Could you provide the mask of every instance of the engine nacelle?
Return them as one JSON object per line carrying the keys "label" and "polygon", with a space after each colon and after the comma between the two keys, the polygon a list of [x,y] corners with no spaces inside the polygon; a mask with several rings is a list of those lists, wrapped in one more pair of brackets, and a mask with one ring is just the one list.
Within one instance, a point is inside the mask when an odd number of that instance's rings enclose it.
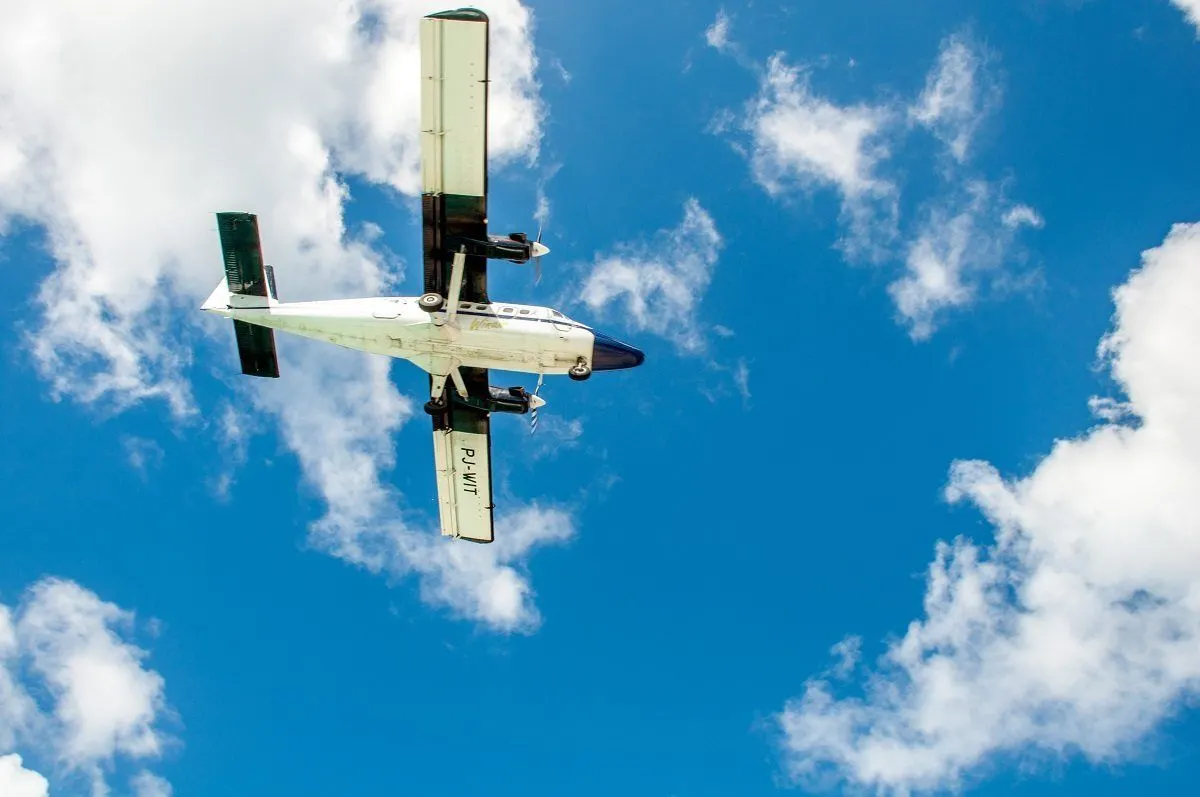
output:
{"label": "engine nacelle", "polygon": [[524,263],[548,253],[549,249],[538,241],[530,241],[525,233],[512,233],[508,236],[489,235],[486,241],[465,237],[458,237],[447,239],[445,246],[447,252],[452,255],[464,247],[468,255],[492,259],[505,260],[516,263]]}
{"label": "engine nacelle", "polygon": [[463,397],[458,395],[457,391],[450,391],[452,403],[468,407],[481,411],[517,414],[526,414],[536,405],[543,403],[541,399],[533,396],[524,387],[503,388],[489,385],[489,396],[485,399],[477,397]]}

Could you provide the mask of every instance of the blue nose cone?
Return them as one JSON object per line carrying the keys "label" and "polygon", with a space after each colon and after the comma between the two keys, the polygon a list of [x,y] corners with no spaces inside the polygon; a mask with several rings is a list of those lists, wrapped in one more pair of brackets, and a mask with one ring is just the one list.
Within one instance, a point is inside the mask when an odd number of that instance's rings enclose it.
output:
{"label": "blue nose cone", "polygon": [[643,352],[634,347],[598,332],[594,332],[595,339],[592,360],[592,371],[599,371],[625,369],[639,366],[644,362],[645,356]]}

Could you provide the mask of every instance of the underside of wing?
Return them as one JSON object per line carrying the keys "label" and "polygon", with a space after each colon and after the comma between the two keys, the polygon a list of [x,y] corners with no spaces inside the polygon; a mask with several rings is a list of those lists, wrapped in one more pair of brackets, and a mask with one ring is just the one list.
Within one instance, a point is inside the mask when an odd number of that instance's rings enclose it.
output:
{"label": "underside of wing", "polygon": [[[461,237],[483,240],[487,238],[487,122],[488,98],[488,17],[473,8],[432,15],[421,20],[421,145],[425,291],[446,296],[452,253],[445,250],[446,242]],[[462,301],[487,303],[486,258],[470,255],[466,259],[461,297]]]}
{"label": "underside of wing", "polygon": [[[442,535],[490,544],[494,539],[492,487],[490,421],[488,413],[462,406],[450,400],[445,411],[433,417],[434,453],[441,531]],[[486,397],[488,389],[488,373],[487,369],[463,368],[461,373],[469,395]],[[454,391],[453,385],[447,384],[446,391]]]}

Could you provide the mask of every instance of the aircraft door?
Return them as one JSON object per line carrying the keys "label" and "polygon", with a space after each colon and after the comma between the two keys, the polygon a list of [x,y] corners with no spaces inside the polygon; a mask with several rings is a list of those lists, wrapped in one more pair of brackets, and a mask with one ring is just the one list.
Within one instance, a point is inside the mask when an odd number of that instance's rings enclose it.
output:
{"label": "aircraft door", "polygon": [[377,303],[373,311],[373,316],[378,319],[393,319],[399,316],[400,308],[400,299],[396,298],[389,298]]}

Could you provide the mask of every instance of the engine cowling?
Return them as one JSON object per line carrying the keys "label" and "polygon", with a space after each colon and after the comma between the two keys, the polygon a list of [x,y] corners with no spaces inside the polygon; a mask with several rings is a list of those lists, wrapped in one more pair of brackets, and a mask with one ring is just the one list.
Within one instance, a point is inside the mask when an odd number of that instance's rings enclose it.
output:
{"label": "engine cowling", "polygon": [[453,390],[451,398],[454,403],[481,411],[515,414],[526,414],[532,409],[533,396],[523,387],[514,387],[508,388],[493,386],[488,386],[489,394],[486,399],[478,397],[461,397]]}

